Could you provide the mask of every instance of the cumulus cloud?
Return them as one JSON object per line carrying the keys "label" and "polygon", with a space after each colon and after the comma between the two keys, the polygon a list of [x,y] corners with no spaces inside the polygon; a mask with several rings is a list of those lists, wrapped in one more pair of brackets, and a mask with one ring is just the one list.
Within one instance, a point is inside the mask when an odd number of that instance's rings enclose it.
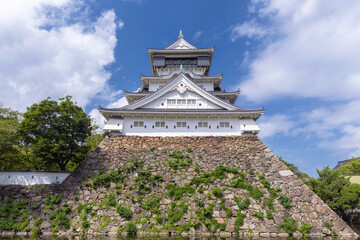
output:
{"label": "cumulus cloud", "polygon": [[231,27],[231,29],[230,40],[233,42],[237,40],[238,38],[243,37],[253,38],[258,39],[262,38],[266,35],[269,34],[269,30],[259,24],[253,19],[251,20],[240,24],[237,24]]}
{"label": "cumulus cloud", "polygon": [[280,115],[267,116],[263,116],[258,122],[258,124],[261,130],[259,136],[262,138],[267,138],[273,136],[277,134],[288,134],[295,124],[295,122],[291,120],[288,116],[279,114]]}
{"label": "cumulus cloud", "polygon": [[[106,120],[102,115],[96,107],[96,109],[92,109],[89,114],[89,115],[92,119],[94,124],[95,123],[102,130],[106,123]],[[122,97],[116,101],[111,103],[106,106],[108,108],[119,108],[128,105],[128,103],[125,97]]]}
{"label": "cumulus cloud", "polygon": [[[285,96],[300,97],[311,97],[338,100],[347,100],[359,97],[360,85],[360,47],[358,43],[360,39],[360,4],[356,1],[351,1],[346,4],[335,1],[331,2],[323,0],[313,1],[288,1],[284,0],[258,1],[258,18],[266,16],[271,24],[272,29],[276,30],[278,38],[266,45],[250,65],[250,73],[240,86],[243,90],[244,94],[249,100],[259,102]],[[257,30],[249,31],[244,30],[241,34],[235,35],[231,38],[236,40],[238,36],[257,37]]]}
{"label": "cumulus cloud", "polygon": [[62,0],[56,0],[50,1],[46,0],[28,1],[14,0],[1,5],[0,13],[0,101],[5,105],[23,111],[28,106],[49,96],[55,99],[67,95],[72,95],[74,100],[83,107],[96,95],[106,90],[107,82],[111,75],[104,67],[114,62],[114,49],[117,43],[116,34],[116,17],[114,11],[110,10],[103,12],[96,21],[91,22],[86,18],[87,6],[80,1]]}
{"label": "cumulus cloud", "polygon": [[[358,1],[352,0],[346,2],[319,0],[292,1],[282,0],[253,0],[250,7],[251,15],[256,17],[244,23],[235,26],[229,37],[234,41],[241,37],[257,39],[265,34],[264,28],[268,27],[273,35],[270,39],[266,39],[249,63],[249,73],[236,88],[240,87],[247,100],[259,103],[264,103],[270,100],[292,98],[300,101],[304,99],[312,99],[317,102],[317,107],[313,109],[307,107],[309,112],[301,112],[287,120],[296,121],[296,125],[290,125],[292,133],[304,133],[319,138],[319,146],[329,149],[347,151],[352,154],[360,152],[360,59],[360,17],[360,5]],[[275,133],[264,128],[272,126],[263,125],[262,131],[270,131],[270,133],[264,133],[265,136],[270,136]],[[258,22],[265,22],[266,26],[258,25]]]}

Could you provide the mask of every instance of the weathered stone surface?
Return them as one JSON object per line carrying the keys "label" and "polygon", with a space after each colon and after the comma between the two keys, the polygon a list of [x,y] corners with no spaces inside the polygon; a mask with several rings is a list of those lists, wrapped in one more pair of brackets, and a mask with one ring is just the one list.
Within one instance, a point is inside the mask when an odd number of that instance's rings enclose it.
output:
{"label": "weathered stone surface", "polygon": [[334,222],[333,227],[335,231],[339,232],[343,230],[347,225],[342,219],[338,219],[338,220]]}
{"label": "weathered stone surface", "polygon": [[[54,209],[61,209],[65,203],[71,205],[71,211],[67,215],[71,219],[71,229],[67,230],[59,227],[59,235],[82,234],[83,230],[84,214],[91,227],[84,234],[115,235],[119,228],[122,236],[126,235],[125,227],[132,221],[137,223],[138,232],[147,236],[169,235],[176,236],[178,227],[197,220],[197,211],[203,214],[205,209],[213,205],[212,217],[220,224],[225,233],[218,228],[213,234],[203,225],[196,229],[192,227],[182,235],[217,236],[250,236],[249,229],[251,227],[253,237],[284,237],[288,235],[281,229],[276,228],[283,220],[282,216],[295,219],[300,225],[303,220],[312,226],[310,234],[321,236],[328,235],[329,231],[323,228],[325,221],[333,224],[333,228],[341,235],[354,235],[353,231],[318,197],[295,175],[255,136],[233,137],[162,137],[112,136],[104,139],[101,143],[61,185],[38,187],[0,186],[0,203],[5,203],[10,197],[16,200],[28,199],[29,214],[31,218],[29,226],[34,227],[34,221],[40,217],[44,219],[39,231],[52,234],[52,229],[50,216]],[[260,201],[252,198],[246,189],[230,187],[231,182],[239,177],[235,172],[228,172],[222,177],[206,184],[200,184],[202,188],[192,183],[192,179],[200,177],[199,173],[209,173],[220,165],[236,168],[244,174],[247,183],[264,193]],[[281,188],[281,193],[291,198],[292,207],[286,210],[276,197],[273,204],[276,211],[272,212],[275,220],[261,219],[253,216],[254,212],[265,212],[269,210],[264,202],[272,196],[259,180],[262,172],[273,189]],[[107,180],[94,189],[92,182],[95,176],[117,172],[117,168],[127,168],[123,181]],[[244,223],[237,234],[234,230],[239,206],[235,199],[243,199],[250,197],[250,205],[241,211],[244,216]],[[189,166],[183,161],[175,170],[167,160],[175,160],[168,154],[177,151],[189,156]],[[54,204],[52,210],[43,211],[49,204],[45,202],[47,194],[52,195],[58,193],[64,197],[59,205]],[[168,194],[167,184],[185,188],[175,201],[175,195]],[[130,220],[121,217],[117,210],[118,206],[133,211]],[[182,214],[171,224],[167,220],[170,212]],[[220,198],[213,196],[214,187],[220,187],[223,192]],[[133,180],[142,174],[151,177],[140,181],[142,185]],[[82,213],[77,212],[80,202],[84,207]],[[133,171],[134,161],[142,162]],[[29,208],[35,204],[39,204],[39,209]],[[180,203],[185,204],[187,208],[183,209]],[[109,202],[110,195],[115,202]],[[155,227],[154,232],[148,230]],[[250,168],[255,174],[249,173]],[[190,184],[194,191],[190,191]],[[0,231],[2,235],[7,233]],[[155,177],[162,180],[157,181]],[[79,199],[75,200],[76,195]]]}

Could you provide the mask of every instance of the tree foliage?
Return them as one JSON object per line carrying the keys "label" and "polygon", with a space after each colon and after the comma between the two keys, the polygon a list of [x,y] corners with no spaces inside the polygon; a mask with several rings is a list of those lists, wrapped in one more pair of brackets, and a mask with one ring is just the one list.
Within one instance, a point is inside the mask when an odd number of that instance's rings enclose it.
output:
{"label": "tree foliage", "polygon": [[360,173],[360,158],[352,158],[350,162],[345,165],[341,166],[339,169],[340,172],[343,173],[347,174],[356,173]]}
{"label": "tree foliage", "polygon": [[350,182],[348,179],[341,175],[339,171],[331,171],[328,165],[321,170],[316,170],[319,176],[317,179],[313,178],[309,181],[309,185],[312,190],[330,207],[335,210],[339,210],[342,208],[339,204],[339,200],[342,196],[341,190],[345,187],[349,186]]}
{"label": "tree foliage", "polygon": [[31,146],[32,161],[35,163],[37,169],[47,169],[56,164],[61,170],[65,170],[68,162],[77,163],[81,162],[89,151],[89,147],[86,143],[86,139],[91,135],[91,119],[84,113],[82,109],[73,103],[69,95],[64,98],[60,98],[58,102],[49,98],[44,100],[29,107],[23,116],[24,118],[20,126],[19,132],[25,145]]}
{"label": "tree foliage", "polygon": [[22,150],[19,145],[19,137],[17,133],[20,123],[21,114],[17,111],[11,110],[10,108],[6,108],[0,103],[0,169],[11,169],[18,168],[20,164],[22,157]]}

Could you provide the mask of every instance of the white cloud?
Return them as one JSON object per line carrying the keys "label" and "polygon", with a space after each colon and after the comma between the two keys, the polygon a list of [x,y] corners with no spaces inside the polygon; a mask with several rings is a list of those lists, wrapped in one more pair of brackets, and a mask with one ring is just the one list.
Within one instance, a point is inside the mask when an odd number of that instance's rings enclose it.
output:
{"label": "white cloud", "polygon": [[[263,29],[268,28],[271,33],[271,38],[264,39],[262,47],[249,62],[249,73],[236,88],[240,87],[247,100],[259,103],[263,103],[270,100],[292,98],[297,100],[308,99],[314,99],[319,107],[307,112],[299,112],[297,116],[293,116],[291,121],[296,121],[296,125],[290,125],[291,133],[304,133],[309,137],[316,136],[319,146],[336,151],[342,150],[351,154],[360,152],[360,44],[360,2],[352,0],[346,2],[319,0],[291,1],[285,0],[253,0],[250,9],[255,18],[233,28],[230,38],[235,41],[240,37],[258,39],[267,32]],[[265,137],[274,134],[271,130],[264,130],[270,125],[263,125],[262,130]],[[266,26],[258,25],[259,22],[265,22]]]}
{"label": "white cloud", "polygon": [[4,105],[23,111],[28,106],[49,96],[55,99],[68,95],[72,95],[74,100],[83,108],[96,94],[100,94],[107,86],[107,81],[112,75],[103,68],[114,61],[114,49],[117,43],[116,32],[115,13],[111,10],[103,12],[95,22],[89,22],[86,17],[87,7],[81,1],[59,0],[50,1],[46,0],[28,1],[14,0],[3,3],[0,12],[0,99]]}
{"label": "white cloud", "polygon": [[118,22],[118,28],[121,29],[124,27],[125,23],[120,19]]}
{"label": "white cloud", "polygon": [[[94,123],[102,129],[105,126],[106,120],[97,109],[92,109],[89,114],[89,115],[93,120]],[[119,108],[128,105],[128,103],[125,97],[122,97],[116,101],[111,103],[106,106],[108,108]]]}
{"label": "white cloud", "polygon": [[261,130],[259,134],[260,138],[264,138],[271,137],[277,134],[288,134],[290,130],[294,127],[295,124],[288,116],[284,115],[274,115],[272,116],[263,116],[260,120],[259,118],[258,124]]}
{"label": "white cloud", "polygon": [[243,37],[253,38],[258,39],[262,38],[266,35],[269,34],[269,30],[264,27],[260,25],[253,19],[252,20],[239,24],[237,24],[231,27],[231,28],[230,40],[233,42],[237,40],[238,38]]}
{"label": "white cloud", "polygon": [[[341,2],[320,0],[316,1],[298,1],[274,0],[266,4],[261,4],[258,12],[261,17],[267,16],[272,28],[279,36],[259,52],[257,58],[250,64],[250,73],[240,86],[243,90],[244,94],[249,100],[259,102],[284,96],[301,97],[311,97],[338,100],[346,100],[358,98],[360,89],[360,70],[359,66],[360,58],[360,20],[360,5],[358,1],[351,1],[345,5]],[[243,35],[234,35],[231,39],[237,39],[236,36],[258,37],[256,33],[244,31]]]}
{"label": "white cloud", "polygon": [[203,31],[199,31],[201,30],[197,31],[193,36],[192,39],[194,40],[198,40],[201,36],[203,33]]}

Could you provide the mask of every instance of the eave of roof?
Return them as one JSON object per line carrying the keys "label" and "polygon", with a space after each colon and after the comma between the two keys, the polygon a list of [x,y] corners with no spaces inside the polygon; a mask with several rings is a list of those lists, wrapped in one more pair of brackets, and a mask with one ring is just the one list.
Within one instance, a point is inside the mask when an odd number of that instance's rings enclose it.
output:
{"label": "eave of roof", "polygon": [[183,73],[189,75],[191,78],[191,80],[204,80],[202,81],[210,80],[214,80],[214,84],[215,82],[216,86],[220,86],[221,80],[222,82],[223,74],[219,74],[211,76],[205,75],[207,76],[198,75],[193,73],[192,71],[184,69],[178,69],[180,70],[173,71],[167,75],[157,76],[147,76],[140,74],[140,78],[143,86],[147,86],[150,79],[151,80],[171,80],[175,78],[179,75]]}
{"label": "eave of roof", "polygon": [[125,109],[119,108],[121,109],[101,108],[100,106],[99,110],[104,116],[107,119],[118,116],[118,117],[133,116],[166,116],[170,117],[187,116],[193,117],[204,116],[212,116],[216,117],[225,116],[229,117],[230,116],[244,118],[251,118],[256,121],[264,112],[264,108],[252,110],[247,109],[233,110],[224,110],[192,109],[194,110],[189,109],[183,110],[185,109],[141,109],[131,110]]}

